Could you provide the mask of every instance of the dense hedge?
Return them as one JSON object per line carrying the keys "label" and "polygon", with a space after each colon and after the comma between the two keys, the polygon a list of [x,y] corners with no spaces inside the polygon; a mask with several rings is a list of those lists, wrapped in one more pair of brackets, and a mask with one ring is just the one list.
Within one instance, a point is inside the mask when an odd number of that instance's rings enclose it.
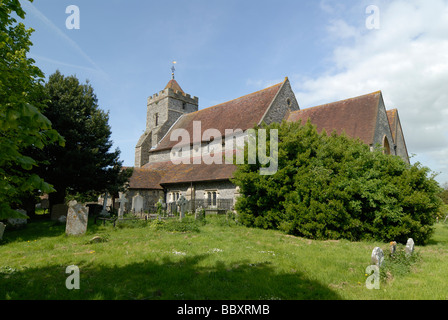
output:
{"label": "dense hedge", "polygon": [[284,122],[263,127],[263,129],[278,129],[278,171],[272,175],[259,175],[260,164],[239,164],[232,181],[240,188],[241,195],[235,205],[239,215],[239,221],[248,226],[279,229],[294,235],[315,239],[328,239],[371,240],[406,242],[407,238],[412,237],[416,243],[425,243],[432,234],[434,220],[441,203],[439,196],[440,188],[429,169],[418,164],[408,165],[400,157],[385,155],[380,148],[371,152],[369,147],[358,140],[353,140],[344,135],[318,133],[315,127],[309,123],[305,124]]}

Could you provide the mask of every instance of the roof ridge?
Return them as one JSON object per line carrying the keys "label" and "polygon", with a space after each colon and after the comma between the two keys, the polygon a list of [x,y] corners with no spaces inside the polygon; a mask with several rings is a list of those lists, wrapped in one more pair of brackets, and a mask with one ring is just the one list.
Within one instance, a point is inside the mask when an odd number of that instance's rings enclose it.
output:
{"label": "roof ridge", "polygon": [[349,101],[355,99],[372,95],[377,94],[382,94],[381,90],[380,90],[366,94],[361,95],[345,99],[335,101],[314,106],[294,111],[295,112],[311,109],[315,108],[322,107],[336,103],[344,102],[345,101]]}
{"label": "roof ridge", "polygon": [[285,78],[285,81],[278,83],[268,87],[251,93],[223,102],[216,105],[211,106],[191,113],[188,113],[188,115],[192,115],[202,111],[217,107],[221,106],[224,104],[230,103],[230,102],[238,100],[244,98],[246,98],[252,95],[257,94],[262,92],[273,88],[274,87],[279,86],[285,82],[287,78]]}

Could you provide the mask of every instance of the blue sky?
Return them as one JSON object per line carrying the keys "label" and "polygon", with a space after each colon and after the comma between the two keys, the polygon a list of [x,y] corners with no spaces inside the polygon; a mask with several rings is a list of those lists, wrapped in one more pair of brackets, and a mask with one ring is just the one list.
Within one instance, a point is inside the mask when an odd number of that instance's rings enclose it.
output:
{"label": "blue sky", "polygon": [[[27,14],[24,24],[35,29],[30,56],[47,76],[59,69],[64,75],[75,75],[83,82],[89,80],[97,95],[100,107],[109,111],[113,145],[121,150],[121,158],[127,167],[134,164],[134,147],[145,128],[147,97],[163,89],[171,77],[171,61],[176,60],[176,79],[186,93],[199,97],[199,109],[224,102],[261,89],[289,77],[301,109],[376,91],[382,90],[387,109],[398,108],[409,152],[415,155],[411,161],[419,161],[439,174],[438,179],[441,183],[448,182],[448,27],[448,2],[444,0],[377,0],[373,1],[299,0],[176,0],[166,1],[122,0],[35,0],[32,4],[23,0],[22,4]],[[66,19],[71,15],[65,12],[68,5],[76,5],[80,11],[80,29],[66,29]],[[371,15],[365,11],[369,5],[375,5],[378,10],[378,29],[368,29],[365,22]]]}

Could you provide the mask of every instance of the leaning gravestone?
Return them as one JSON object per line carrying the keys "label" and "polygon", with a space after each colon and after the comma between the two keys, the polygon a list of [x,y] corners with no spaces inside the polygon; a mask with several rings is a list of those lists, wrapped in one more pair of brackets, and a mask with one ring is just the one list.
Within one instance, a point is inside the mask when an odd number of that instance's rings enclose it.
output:
{"label": "leaning gravestone", "polygon": [[82,205],[77,203],[78,202],[74,200],[69,202],[69,206],[66,223],[66,235],[81,235],[85,233],[87,229],[88,217],[88,208]]}
{"label": "leaning gravestone", "polygon": [[372,252],[371,259],[371,264],[376,266],[381,267],[382,264],[384,260],[384,254],[381,248],[377,247],[375,247]]}
{"label": "leaning gravestone", "polygon": [[408,256],[413,254],[414,250],[414,242],[412,238],[409,238],[406,244],[405,251],[406,255],[408,255]]}
{"label": "leaning gravestone", "polygon": [[144,198],[138,193],[132,198],[132,211],[135,213],[142,213],[143,211],[143,202]]}
{"label": "leaning gravestone", "polygon": [[6,227],[5,224],[4,225],[1,221],[0,223],[0,240],[2,240],[4,232]]}
{"label": "leaning gravestone", "polygon": [[57,221],[62,216],[67,216],[68,208],[68,206],[64,204],[55,204],[57,205],[53,205],[51,213],[51,220]]}

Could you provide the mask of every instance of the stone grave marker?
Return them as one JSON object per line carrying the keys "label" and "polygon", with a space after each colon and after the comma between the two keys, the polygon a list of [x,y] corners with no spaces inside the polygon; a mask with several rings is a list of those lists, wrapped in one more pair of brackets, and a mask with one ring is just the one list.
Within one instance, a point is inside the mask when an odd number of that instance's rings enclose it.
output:
{"label": "stone grave marker", "polygon": [[414,242],[412,238],[409,238],[407,241],[405,249],[406,256],[407,254],[408,256],[413,254],[414,250]]}
{"label": "stone grave marker", "polygon": [[110,214],[107,210],[108,194],[106,191],[103,201],[103,206],[102,210],[99,215],[102,217],[109,217],[110,215]]}
{"label": "stone grave marker", "polygon": [[200,207],[196,208],[195,213],[195,220],[201,220],[205,218],[205,210],[201,207],[203,206],[198,206]]}
{"label": "stone grave marker", "polygon": [[[166,215],[166,211],[167,205],[163,200],[164,199],[160,198],[159,199],[155,205],[156,210],[158,214],[158,219],[161,220],[161,216],[163,215],[164,216]],[[159,210],[159,206],[160,208],[162,210]]]}
{"label": "stone grave marker", "polygon": [[185,213],[187,209],[187,206],[188,202],[184,196],[182,195],[180,199],[178,200],[177,204],[179,205],[180,211],[180,217],[181,221],[185,216]]}
{"label": "stone grave marker", "polygon": [[384,260],[384,254],[381,248],[377,247],[375,247],[372,252],[371,259],[371,264],[376,266],[381,267],[382,264]]}
{"label": "stone grave marker", "polygon": [[132,211],[135,213],[142,213],[143,211],[143,207],[144,199],[138,192],[132,199]]}
{"label": "stone grave marker", "polygon": [[87,229],[88,217],[88,208],[82,205],[83,204],[78,204],[76,200],[74,200],[69,202],[69,207],[66,222],[66,235],[81,235],[85,233]]}
{"label": "stone grave marker", "polygon": [[[21,228],[27,225],[27,219],[25,218],[8,218],[6,223],[14,228]],[[27,216],[27,212],[25,210],[21,209],[18,209],[14,211],[16,211],[26,216]]]}
{"label": "stone grave marker", "polygon": [[393,241],[391,242],[390,243],[390,251],[391,255],[394,255],[396,251],[397,247],[397,242]]}
{"label": "stone grave marker", "polygon": [[68,206],[64,204],[55,204],[57,205],[53,205],[51,213],[51,220],[57,221],[62,216],[67,216],[68,208]]}
{"label": "stone grave marker", "polygon": [[124,193],[121,193],[119,198],[118,201],[120,204],[120,206],[118,212],[118,218],[121,219],[122,219],[125,211],[125,205],[128,201],[125,196]]}
{"label": "stone grave marker", "polygon": [[5,224],[4,225],[1,221],[0,223],[0,240],[2,240],[4,232],[6,227]]}

